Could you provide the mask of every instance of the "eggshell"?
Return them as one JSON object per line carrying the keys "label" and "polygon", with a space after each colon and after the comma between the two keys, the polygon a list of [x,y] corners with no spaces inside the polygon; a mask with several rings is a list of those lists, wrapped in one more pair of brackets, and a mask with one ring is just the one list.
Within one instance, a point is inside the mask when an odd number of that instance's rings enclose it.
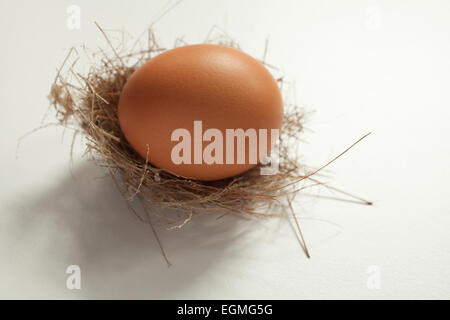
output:
{"label": "eggshell", "polygon": [[[179,176],[200,180],[216,180],[235,176],[255,166],[254,162],[249,164],[249,147],[246,147],[246,164],[227,164],[225,160],[226,129],[260,129],[268,129],[268,138],[270,142],[270,129],[280,129],[283,117],[283,107],[282,98],[277,83],[268,70],[258,61],[240,50],[221,45],[201,44],[181,47],[169,50],[151,59],[134,72],[128,80],[121,93],[118,110],[119,123],[128,142],[141,157],[148,159],[151,164]],[[210,128],[217,128],[223,133],[224,163],[190,163],[175,164],[172,157],[172,149],[180,142],[171,140],[173,131],[179,128],[188,129],[194,143],[194,121],[202,121],[203,132]],[[203,141],[201,148],[204,149],[210,142]],[[194,146],[192,145],[192,159],[194,154]]]}

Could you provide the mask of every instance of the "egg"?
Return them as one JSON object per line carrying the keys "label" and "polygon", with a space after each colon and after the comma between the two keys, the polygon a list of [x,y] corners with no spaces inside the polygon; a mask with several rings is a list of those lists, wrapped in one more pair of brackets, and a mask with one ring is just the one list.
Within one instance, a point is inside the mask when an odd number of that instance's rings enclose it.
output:
{"label": "egg", "polygon": [[283,105],[281,93],[276,81],[262,63],[240,50],[226,46],[210,44],[198,44],[185,46],[166,51],[146,62],[130,76],[121,93],[118,108],[118,118],[121,129],[127,141],[136,152],[154,166],[178,176],[198,180],[217,180],[232,177],[247,171],[261,161],[274,144],[283,120]]}

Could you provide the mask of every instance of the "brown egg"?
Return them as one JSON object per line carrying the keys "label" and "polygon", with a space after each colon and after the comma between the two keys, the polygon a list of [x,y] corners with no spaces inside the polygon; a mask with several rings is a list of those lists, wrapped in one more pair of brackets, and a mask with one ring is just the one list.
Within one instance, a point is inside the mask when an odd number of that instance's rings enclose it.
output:
{"label": "brown egg", "polygon": [[[124,87],[120,97],[118,115],[121,128],[127,140],[137,153],[155,166],[179,176],[200,180],[216,180],[235,176],[255,166],[262,158],[250,141],[255,136],[249,131],[256,132],[256,148],[265,143],[260,134],[267,130],[267,149],[270,149],[271,129],[280,129],[283,117],[283,105],[280,91],[275,80],[263,64],[240,50],[221,45],[201,44],[181,47],[164,52],[142,65],[129,79]],[[248,134],[243,148],[233,136],[227,140],[227,130],[243,129]],[[257,160],[253,155],[253,151],[257,156]]]}

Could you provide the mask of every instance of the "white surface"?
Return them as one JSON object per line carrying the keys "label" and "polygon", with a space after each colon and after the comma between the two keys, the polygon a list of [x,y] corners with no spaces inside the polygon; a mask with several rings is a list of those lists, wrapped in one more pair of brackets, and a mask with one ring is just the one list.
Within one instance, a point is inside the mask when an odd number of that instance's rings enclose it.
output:
{"label": "white surface", "polygon": [[[282,67],[287,77],[295,81],[298,102],[316,110],[307,126],[315,132],[307,134],[304,152],[309,164],[321,165],[369,130],[374,134],[332,165],[334,185],[375,201],[374,207],[302,196],[296,206],[312,256],[307,260],[288,223],[280,220],[248,220],[240,218],[204,219],[192,223],[179,231],[158,230],[173,266],[166,267],[149,228],[132,218],[109,178],[97,179],[104,172],[79,157],[83,145],[77,144],[73,180],[69,170],[70,134],[56,128],[42,130],[24,140],[17,160],[15,155],[17,138],[38,125],[47,109],[46,93],[68,47],[85,43],[94,48],[105,44],[92,22],[97,21],[105,28],[125,28],[135,36],[143,31],[163,7],[163,1],[74,1],[81,7],[82,29],[70,31],[66,27],[68,1],[1,1],[0,32],[2,51],[0,66],[1,143],[0,202],[0,298],[450,298],[450,216],[449,173],[450,151],[448,122],[450,117],[450,1],[184,1],[156,24],[156,32],[163,45],[171,46],[175,37],[183,35],[190,43],[201,42],[213,25],[219,25],[240,42],[244,50],[256,56],[262,56],[265,39],[270,36],[268,62]],[[82,290],[66,290],[66,266],[78,264],[82,272]],[[381,289],[368,289],[369,266],[377,266],[381,272]]]}

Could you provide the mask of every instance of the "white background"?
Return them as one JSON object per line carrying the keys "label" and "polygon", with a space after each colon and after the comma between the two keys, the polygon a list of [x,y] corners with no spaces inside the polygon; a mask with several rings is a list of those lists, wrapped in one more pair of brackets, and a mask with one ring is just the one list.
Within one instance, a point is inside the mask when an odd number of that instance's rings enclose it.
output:
{"label": "white background", "polygon": [[[303,148],[306,163],[320,166],[365,133],[373,130],[372,135],[330,167],[333,175],[327,182],[374,201],[373,207],[308,196],[299,197],[296,207],[312,257],[306,258],[288,222],[284,220],[258,220],[235,217],[196,220],[179,231],[165,231],[162,225],[158,230],[173,267],[167,268],[148,226],[139,222],[131,216],[110,178],[99,178],[105,173],[82,157],[83,142],[76,143],[73,178],[69,169],[70,133],[56,127],[41,130],[23,140],[16,160],[16,146],[19,136],[40,125],[48,106],[46,97],[58,66],[71,46],[85,44],[94,49],[105,44],[93,21],[108,29],[124,28],[134,35],[140,34],[163,9],[164,1],[13,1],[0,2],[0,35],[1,43],[0,76],[0,160],[0,298],[364,298],[450,298],[450,218],[449,171],[450,153],[448,124],[450,115],[450,1],[215,1],[185,0],[154,25],[162,46],[170,47],[176,37],[183,36],[190,43],[202,42],[213,25],[220,26],[239,42],[244,50],[257,57],[262,57],[266,37],[270,39],[267,61],[282,68],[287,78],[295,82],[297,102],[316,112],[310,118]],[[66,267],[73,264],[80,265],[82,274],[82,290],[66,289]],[[66,7],[76,3],[81,9],[81,30],[68,30]],[[380,270],[380,289],[367,286],[371,270]],[[316,189],[313,194],[330,195],[326,190]]]}

